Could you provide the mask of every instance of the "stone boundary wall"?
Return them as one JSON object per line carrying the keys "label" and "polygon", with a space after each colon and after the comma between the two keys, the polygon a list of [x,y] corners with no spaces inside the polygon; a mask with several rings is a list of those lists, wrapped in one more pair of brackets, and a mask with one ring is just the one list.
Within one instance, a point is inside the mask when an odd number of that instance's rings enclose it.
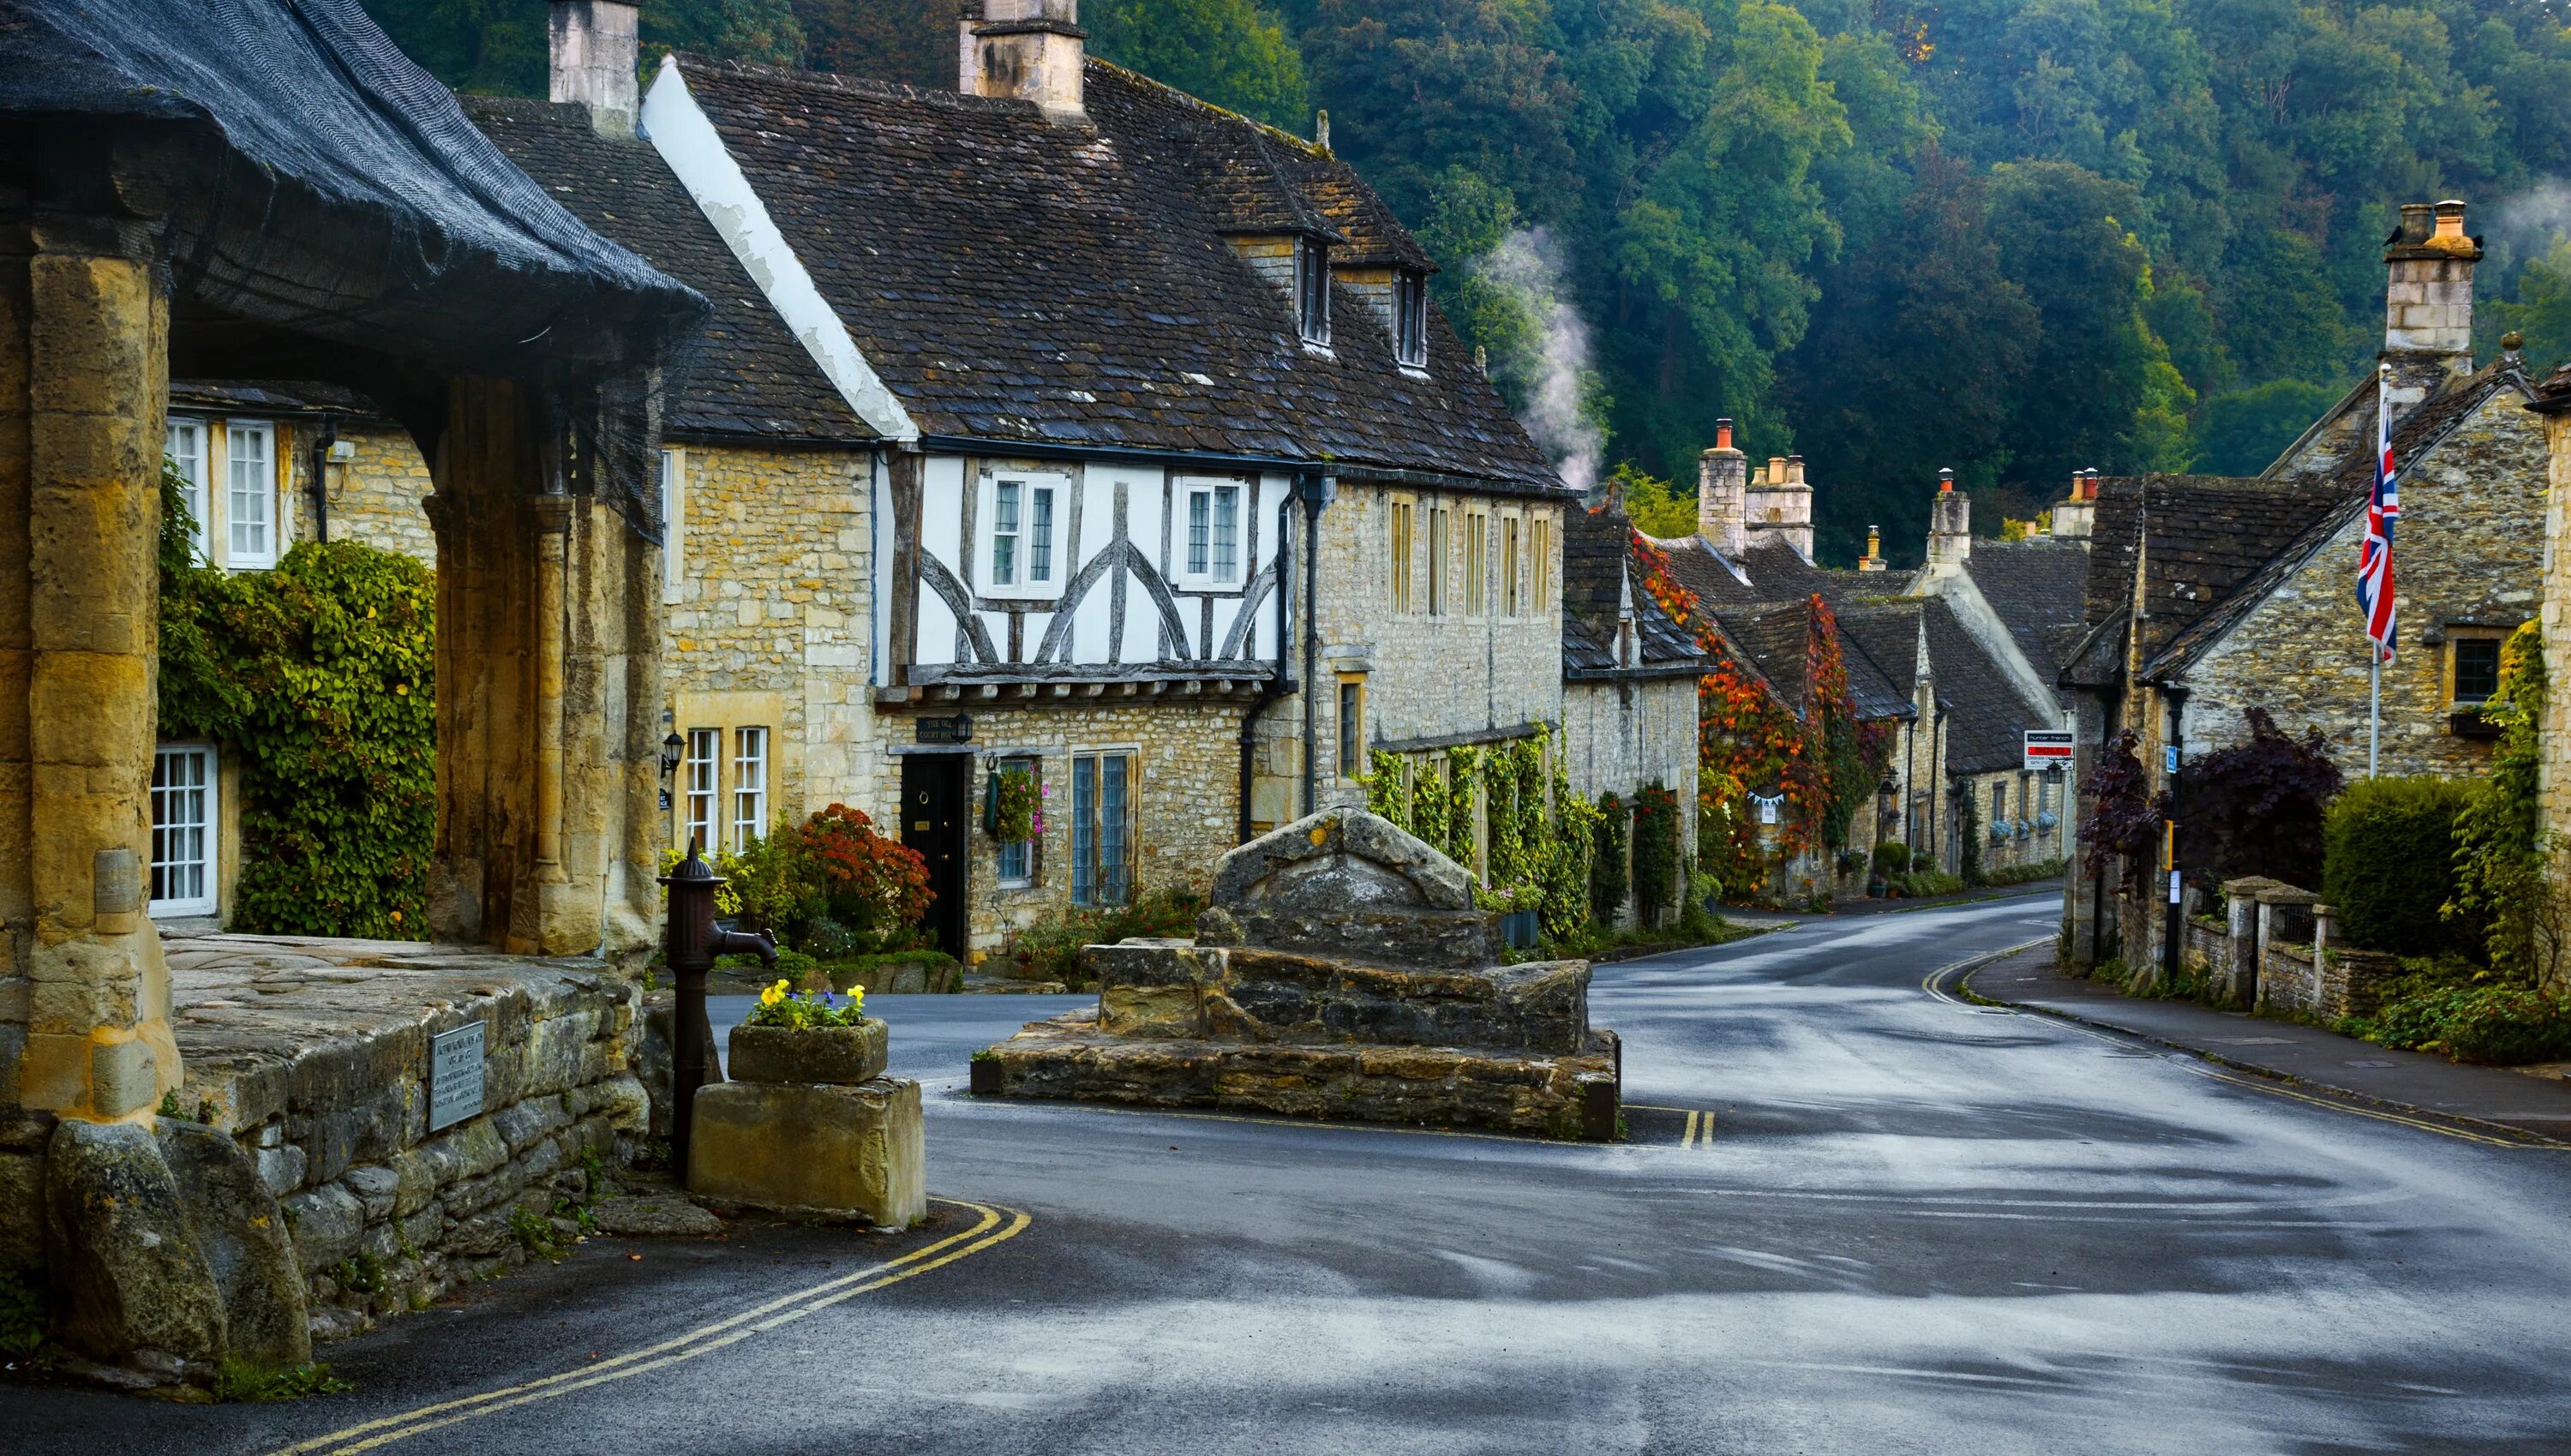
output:
{"label": "stone boundary wall", "polygon": [[[648,1131],[649,1099],[633,1072],[639,988],[588,966],[361,942],[283,942],[221,937],[173,943],[174,976],[180,984],[178,1039],[188,1067],[180,1111],[231,1133],[252,1156],[286,1219],[307,1286],[315,1338],[353,1334],[380,1316],[423,1306],[453,1286],[526,1260],[533,1244],[562,1234],[551,1221],[557,1198],[585,1199],[590,1167],[621,1164]],[[426,1130],[430,1039],[476,1020],[486,1026],[484,1113],[431,1134]]]}

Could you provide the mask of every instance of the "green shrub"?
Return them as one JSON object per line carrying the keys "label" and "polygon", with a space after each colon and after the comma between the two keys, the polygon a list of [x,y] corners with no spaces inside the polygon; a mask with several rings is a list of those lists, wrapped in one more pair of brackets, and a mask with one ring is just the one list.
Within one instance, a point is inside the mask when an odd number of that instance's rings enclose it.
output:
{"label": "green shrub", "polygon": [[1648,923],[1660,924],[1674,905],[1680,890],[1680,810],[1675,794],[1656,783],[1642,789],[1637,798],[1634,819],[1633,881],[1639,916]]}
{"label": "green shrub", "polygon": [[1027,978],[1076,985],[1085,979],[1078,966],[1078,951],[1086,945],[1109,944],[1136,937],[1160,938],[1193,937],[1197,916],[1208,902],[1203,889],[1182,883],[1143,889],[1129,905],[1118,907],[1073,907],[1049,911],[1015,935],[1014,956]]}
{"label": "green shrub", "polygon": [[1960,878],[1964,885],[1977,885],[1985,883],[1983,862],[1982,827],[1976,795],[1968,789],[1960,795],[1956,823]]}
{"label": "green shrub", "polygon": [[45,1303],[40,1292],[18,1273],[0,1273],[0,1357],[15,1359],[32,1354],[46,1341],[48,1324]]}
{"label": "green shrub", "polygon": [[1872,867],[1874,872],[1888,878],[1905,872],[1910,868],[1911,852],[1908,846],[1900,841],[1886,841],[1875,846],[1872,853]]}
{"label": "green shrub", "polygon": [[1590,863],[1589,898],[1592,919],[1598,926],[1613,926],[1628,893],[1628,837],[1631,812],[1613,791],[1601,795],[1597,802],[1599,816],[1594,827],[1593,851]]}
{"label": "green shrub", "polygon": [[229,1358],[220,1364],[211,1394],[216,1401],[227,1403],[272,1402],[298,1399],[313,1395],[346,1393],[356,1389],[353,1383],[332,1373],[330,1366],[317,1362],[281,1367],[268,1367]]}
{"label": "green shrub", "polygon": [[165,471],[159,607],[159,723],[163,735],[212,738],[241,772],[242,868],[233,893],[232,929],[263,932],[412,939],[425,937],[427,873],[434,834],[434,581],[429,569],[409,557],[352,542],[298,543],[269,571],[233,574],[193,564],[189,542],[193,527],[175,471]]}
{"label": "green shrub", "polygon": [[1960,876],[1932,869],[1920,869],[1905,875],[1888,877],[1887,884],[1896,896],[1915,898],[1959,892],[1967,886]]}
{"label": "green shrub", "polygon": [[1984,882],[1991,885],[2007,885],[2023,883],[2055,877],[2064,872],[2064,861],[2058,857],[1985,870]]}
{"label": "green shrub", "polygon": [[2377,778],[2350,783],[2330,805],[2323,821],[2324,870],[2321,897],[2336,913],[2337,933],[2350,945],[2406,956],[2432,956],[2449,952],[2477,961],[2485,954],[2481,926],[2441,914],[2456,890],[2455,845],[2457,820],[2471,806],[2477,786],[2458,780],[2421,776]]}
{"label": "green shrub", "polygon": [[2489,1065],[2509,1065],[2571,1056],[2571,1008],[2561,998],[2502,980],[2450,954],[2435,958],[2413,958],[2404,962],[2406,974],[2383,988],[2382,999],[2370,1014],[2342,1019],[2337,1030],[2386,1047],[2441,1053],[2457,1061]]}
{"label": "green shrub", "polygon": [[2541,830],[2537,791],[2541,756],[2540,727],[2548,688],[2539,622],[2529,621],[2503,647],[2497,694],[2482,708],[2482,716],[2501,729],[2486,786],[2459,820],[2456,832],[2456,891],[2445,912],[2460,924],[2486,923],[2486,953],[2492,967],[2518,979],[2547,984],[2557,981],[2566,945],[2562,898],[2549,882],[2547,844]]}

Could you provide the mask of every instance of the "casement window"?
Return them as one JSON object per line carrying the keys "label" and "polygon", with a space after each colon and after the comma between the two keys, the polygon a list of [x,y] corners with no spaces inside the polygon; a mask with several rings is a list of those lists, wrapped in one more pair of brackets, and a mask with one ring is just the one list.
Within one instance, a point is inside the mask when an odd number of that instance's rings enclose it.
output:
{"label": "casement window", "polygon": [[205,743],[164,743],[157,746],[151,783],[152,849],[149,913],[158,916],[214,914],[218,906],[218,785],[216,749]]}
{"label": "casement window", "polygon": [[2501,649],[2506,633],[2449,628],[2449,702],[2458,709],[2475,707],[2487,701],[2498,692]]}
{"label": "casement window", "polygon": [[1505,616],[1515,617],[1522,614],[1524,597],[1521,579],[1521,519],[1513,515],[1503,516],[1501,523],[1501,592]]}
{"label": "casement window", "polygon": [[719,765],[724,731],[717,728],[693,728],[687,731],[684,763],[685,805],[682,851],[692,846],[710,852],[718,846],[717,820],[719,800]]}
{"label": "casement window", "polygon": [[1995,824],[2006,820],[2007,789],[2005,782],[1992,784],[1990,815],[1991,822]]}
{"label": "casement window", "polygon": [[1404,367],[1421,368],[1427,363],[1427,292],[1425,275],[1416,271],[1404,270],[1397,274],[1394,299],[1394,338],[1396,362]]}
{"label": "casement window", "polygon": [[[996,870],[997,878],[1005,885],[1029,885],[1035,883],[1037,838],[1001,841],[998,849]],[[995,760],[990,770],[995,784],[1000,775],[1013,771],[1023,772],[1039,789],[1039,806],[1036,817],[1036,826],[1040,831],[1042,824],[1041,794],[1042,776],[1041,760],[1033,756],[1013,756]]]}
{"label": "casement window", "polygon": [[175,418],[168,421],[165,454],[184,483],[183,494],[193,522],[192,540],[198,561],[209,559],[208,532],[211,519],[209,439],[208,426],[204,420]]}
{"label": "casement window", "polygon": [[1353,782],[1365,772],[1364,694],[1363,677],[1341,677],[1338,684],[1337,723],[1339,778]]}
{"label": "casement window", "polygon": [[734,729],[734,751],[732,769],[732,846],[737,850],[745,848],[766,834],[769,816],[768,800],[769,732],[768,728],[743,728]]}
{"label": "casement window", "polygon": [[1464,550],[1464,616],[1475,617],[1483,615],[1487,609],[1488,556],[1490,547],[1488,513],[1480,510],[1470,510],[1466,512]]}
{"label": "casement window", "polygon": [[1240,579],[1243,487],[1237,482],[1187,482],[1181,487],[1184,546],[1179,575],[1182,584],[1220,587],[1236,585]]}
{"label": "casement window", "polygon": [[273,425],[262,421],[228,421],[225,433],[226,500],[229,555],[227,565],[235,569],[273,567],[277,556],[275,511],[276,477]]}
{"label": "casement window", "polygon": [[659,458],[659,494],[663,537],[665,602],[675,602],[684,574],[683,530],[685,516],[684,493],[685,457],[680,450],[663,449]]}
{"label": "casement window", "polygon": [[1302,342],[1316,346],[1327,346],[1330,342],[1329,268],[1326,244],[1314,239],[1297,239],[1295,252],[1295,295],[1298,329]]}
{"label": "casement window", "polygon": [[1132,791],[1133,755],[1125,753],[1076,754],[1071,760],[1071,807],[1072,899],[1079,905],[1121,905],[1129,902],[1132,891]]}
{"label": "casement window", "polygon": [[1433,505],[1429,510],[1426,571],[1427,585],[1427,613],[1433,617],[1448,613],[1448,568],[1450,523],[1451,513],[1446,507]]}
{"label": "casement window", "polygon": [[988,596],[1039,598],[1057,595],[1060,589],[1057,531],[1062,507],[1068,500],[1068,477],[1059,475],[1010,474],[987,478],[984,487],[984,551],[981,590]]}
{"label": "casement window", "polygon": [[1388,580],[1390,610],[1397,614],[1408,614],[1412,609],[1412,560],[1413,502],[1395,499],[1389,505]]}
{"label": "casement window", "polygon": [[2053,784],[2049,776],[2039,776],[2035,781],[2037,796],[2037,811],[2039,815],[2053,813]]}
{"label": "casement window", "polygon": [[1530,523],[1530,552],[1531,612],[1539,617],[1549,615],[1552,593],[1551,574],[1552,560],[1551,517],[1537,514]]}

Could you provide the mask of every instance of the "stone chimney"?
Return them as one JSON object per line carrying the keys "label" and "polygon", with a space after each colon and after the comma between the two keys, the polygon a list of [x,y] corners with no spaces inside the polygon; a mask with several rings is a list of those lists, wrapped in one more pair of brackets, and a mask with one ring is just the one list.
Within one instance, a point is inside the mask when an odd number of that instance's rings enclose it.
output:
{"label": "stone chimney", "polygon": [[2052,508],[2050,531],[2055,537],[2087,539],[2093,535],[2098,472],[2093,468],[2084,471],[2075,470],[2072,475],[2069,494]]}
{"label": "stone chimney", "polygon": [[1941,468],[1938,474],[1938,492],[1933,501],[1927,547],[1927,564],[1931,567],[1961,567],[1970,556],[1970,509],[1967,494],[1955,489],[1952,469]]}
{"label": "stone chimney", "polygon": [[1886,570],[1886,564],[1880,556],[1879,532],[1876,526],[1869,524],[1865,554],[1857,564],[1857,570],[1862,573],[1879,573]]}
{"label": "stone chimney", "polygon": [[1747,458],[1733,443],[1734,426],[1731,418],[1717,420],[1717,444],[1700,455],[1698,532],[1713,550],[1728,558],[1737,558],[1746,545],[1746,512]]}
{"label": "stone chimney", "polygon": [[1086,32],[1077,25],[1077,0],[981,0],[977,7],[969,0],[959,21],[959,90],[970,95],[1035,102],[1050,122],[1060,125],[1086,125],[1083,74]]}
{"label": "stone chimney", "polygon": [[576,102],[586,107],[594,130],[605,136],[633,137],[638,109],[638,5],[620,0],[551,0],[549,23],[549,99],[555,103]]}
{"label": "stone chimney", "polygon": [[2386,395],[2396,411],[2418,402],[2432,391],[2442,373],[2468,373],[2472,366],[2473,270],[2483,254],[2480,239],[2464,234],[2465,203],[2451,200],[2434,204],[2404,204],[2400,210],[2400,225],[2388,241],[2382,256],[2387,267],[2386,324],[2381,359],[2393,369],[2392,386]]}
{"label": "stone chimney", "polygon": [[1748,545],[1753,547],[1768,539],[1784,539],[1806,561],[1811,560],[1813,543],[1810,487],[1804,478],[1804,462],[1800,454],[1784,457],[1772,457],[1765,472],[1745,491]]}

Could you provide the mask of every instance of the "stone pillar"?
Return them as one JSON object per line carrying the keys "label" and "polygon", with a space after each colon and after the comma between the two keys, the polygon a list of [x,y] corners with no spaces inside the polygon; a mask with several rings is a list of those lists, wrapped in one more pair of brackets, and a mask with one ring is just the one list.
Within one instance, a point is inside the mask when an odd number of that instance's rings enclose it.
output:
{"label": "stone pillar", "polygon": [[502,379],[464,379],[451,386],[448,427],[435,452],[435,494],[427,501],[438,548],[438,820],[431,889],[431,933],[526,954],[623,954],[648,948],[657,911],[659,651],[661,638],[660,553],[596,498],[558,490],[556,429],[530,389]]}
{"label": "stone pillar", "polygon": [[1746,545],[1746,498],[1748,469],[1747,456],[1733,444],[1733,421],[1728,418],[1717,420],[1717,444],[1700,455],[1698,533],[1713,550],[1729,559],[1737,559]]}
{"label": "stone pillar", "polygon": [[140,230],[102,220],[0,223],[0,918],[8,930],[8,961],[0,992],[0,1103],[85,1122],[147,1122],[181,1070],[169,1026],[170,990],[157,932],[149,919],[150,787],[156,725],[157,539],[166,393],[169,309]]}

